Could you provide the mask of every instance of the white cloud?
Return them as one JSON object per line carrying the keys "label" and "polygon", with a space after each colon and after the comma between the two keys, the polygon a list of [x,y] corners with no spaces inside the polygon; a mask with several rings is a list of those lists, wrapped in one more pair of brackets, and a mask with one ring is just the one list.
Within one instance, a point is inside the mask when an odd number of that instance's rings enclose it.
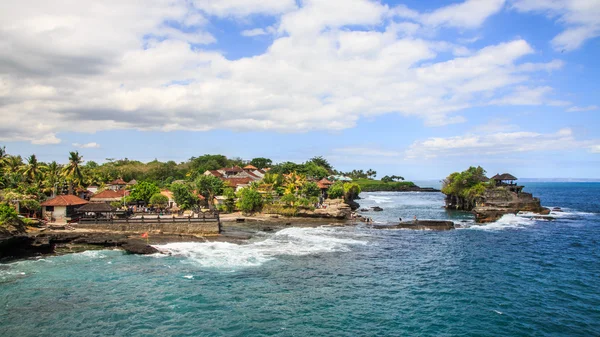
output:
{"label": "white cloud", "polygon": [[213,15],[221,17],[226,17],[230,16],[235,17],[243,17],[254,14],[259,14],[274,15],[287,12],[296,8],[296,4],[294,0],[193,0],[194,5],[209,15]]}
{"label": "white cloud", "polygon": [[460,157],[465,156],[489,156],[538,151],[555,151],[581,149],[596,147],[597,141],[580,141],[575,138],[572,129],[564,128],[554,133],[546,134],[542,133],[518,131],[510,132],[499,132],[478,134],[476,133],[447,138],[435,137],[413,143],[406,152],[406,158]]}
{"label": "white cloud", "polygon": [[276,31],[275,27],[270,26],[269,27],[263,28],[256,28],[242,31],[240,34],[243,36],[249,37],[253,37],[257,36],[274,34]]}
{"label": "white cloud", "polygon": [[547,14],[551,18],[555,18],[558,22],[567,28],[552,40],[552,44],[555,49],[560,51],[563,50],[570,51],[579,48],[585,41],[600,36],[600,0],[513,0],[513,5],[518,11],[525,12],[538,12]]}
{"label": "white cloud", "polygon": [[77,143],[75,143],[71,144],[75,147],[80,148],[100,148],[100,145],[95,142],[91,142],[89,143],[83,144]]}
{"label": "white cloud", "polygon": [[430,26],[445,26],[465,28],[473,28],[478,27],[490,16],[499,12],[504,6],[505,0],[468,0],[464,2],[450,5],[421,16],[420,21],[424,24]]}
{"label": "white cloud", "polygon": [[591,153],[600,153],[600,145],[593,145],[595,146],[591,146],[589,149]]}
{"label": "white cloud", "polygon": [[[411,16],[416,13],[400,6],[392,9],[375,1],[359,0],[303,1],[298,9],[293,1],[195,1],[195,8],[185,1],[159,0],[118,2],[83,0],[52,4],[39,0],[30,0],[17,4],[0,3],[0,112],[4,118],[0,130],[0,140],[57,143],[57,133],[70,131],[87,132],[118,129],[161,130],[209,130],[218,128],[240,130],[269,130],[283,132],[301,132],[309,130],[338,130],[353,127],[359,118],[393,113],[420,118],[430,127],[465,122],[459,111],[471,107],[488,105],[516,84],[527,89],[534,72],[556,69],[563,65],[559,60],[546,63],[521,63],[522,58],[535,52],[526,41],[519,39],[471,50],[433,39],[413,35],[420,24],[390,20],[393,15]],[[226,52],[205,50],[197,45],[214,42],[216,38],[204,30],[209,15],[237,17],[263,13],[277,16],[279,34],[263,54],[233,60],[227,59]],[[439,14],[441,25],[453,25],[461,19]],[[530,102],[507,97],[503,104],[525,104]],[[491,1],[484,4],[490,10],[501,3]],[[547,98],[538,95],[537,102],[551,104]],[[469,1],[463,6],[475,6],[481,13],[486,12]],[[439,55],[449,51],[454,57]],[[196,28],[179,30],[179,26]]]}
{"label": "white cloud", "polygon": [[595,105],[592,105],[583,107],[578,106],[574,106],[568,109],[567,108],[567,112],[581,112],[594,111],[599,109],[599,107]]}

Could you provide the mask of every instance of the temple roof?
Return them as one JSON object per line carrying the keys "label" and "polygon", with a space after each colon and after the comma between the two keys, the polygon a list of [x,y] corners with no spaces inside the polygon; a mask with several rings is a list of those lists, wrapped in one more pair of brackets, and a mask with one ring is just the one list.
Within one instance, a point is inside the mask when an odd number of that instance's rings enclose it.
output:
{"label": "temple roof", "polygon": [[77,211],[80,212],[87,212],[104,213],[113,212],[117,209],[105,202],[92,202],[78,208]]}
{"label": "temple roof", "polygon": [[502,173],[504,174],[497,174],[491,178],[489,179],[496,180],[510,180],[508,181],[515,180],[519,180],[514,176],[513,175],[506,173]]}

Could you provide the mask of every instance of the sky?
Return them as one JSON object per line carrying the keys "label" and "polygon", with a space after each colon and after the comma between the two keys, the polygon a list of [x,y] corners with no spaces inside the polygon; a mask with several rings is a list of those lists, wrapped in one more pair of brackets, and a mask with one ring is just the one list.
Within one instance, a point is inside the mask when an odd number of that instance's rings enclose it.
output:
{"label": "sky", "polygon": [[195,155],[219,154],[246,159],[260,157],[301,162],[320,155],[342,170],[375,168],[379,176],[395,174],[410,179],[438,179],[473,165],[481,165],[491,174],[509,172],[520,178],[600,178],[600,0],[469,0],[465,1],[287,0],[66,0],[58,2],[39,0],[0,1],[0,143],[10,154],[37,155],[40,160],[66,162],[69,151],[79,151],[85,160],[104,162],[108,158],[184,161]]}

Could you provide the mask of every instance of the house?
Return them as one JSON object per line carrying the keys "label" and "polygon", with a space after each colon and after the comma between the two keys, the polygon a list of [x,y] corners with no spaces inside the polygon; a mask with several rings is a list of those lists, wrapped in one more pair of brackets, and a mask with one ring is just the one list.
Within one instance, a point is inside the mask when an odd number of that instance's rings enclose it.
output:
{"label": "house", "polygon": [[86,188],[86,189],[92,193],[93,194],[97,193],[99,188],[97,188],[99,187],[95,185],[91,185]]}
{"label": "house", "polygon": [[178,207],[177,203],[176,203],[172,192],[168,190],[161,190],[160,194],[168,198],[168,208],[177,207]]}
{"label": "house", "polygon": [[119,178],[107,184],[107,189],[114,190],[122,190],[127,186],[127,182],[126,182],[121,178]]}
{"label": "house", "polygon": [[259,169],[252,165],[248,165],[244,167],[243,170],[248,172],[248,171],[252,172],[257,170]]}
{"label": "house", "polygon": [[327,198],[327,192],[330,186],[334,183],[324,178],[317,182],[318,187],[321,189],[321,195],[323,198]]}
{"label": "house", "polygon": [[64,223],[71,219],[69,218],[76,214],[76,209],[89,202],[85,200],[73,195],[59,195],[42,203],[42,214],[43,218],[48,219],[52,222]]}
{"label": "house", "polygon": [[92,196],[90,199],[91,202],[104,202],[108,203],[115,202],[121,202],[122,198],[125,196],[127,191],[123,190],[113,190],[107,189]]}
{"label": "house", "polygon": [[[264,175],[264,171],[258,170],[253,166],[249,165],[243,169],[238,167],[224,168],[217,170],[208,170],[204,172],[204,175],[211,175],[216,177],[222,180],[227,184],[228,184],[232,187],[237,188],[238,185],[243,184],[247,185],[248,184],[245,180],[254,181],[259,181],[263,179]],[[243,179],[245,181],[239,180],[229,180],[232,179]]]}
{"label": "house", "polygon": [[238,177],[234,178],[226,178],[222,179],[227,187],[230,187],[237,191],[240,189],[247,187],[253,180],[254,179],[247,177],[236,178]]}

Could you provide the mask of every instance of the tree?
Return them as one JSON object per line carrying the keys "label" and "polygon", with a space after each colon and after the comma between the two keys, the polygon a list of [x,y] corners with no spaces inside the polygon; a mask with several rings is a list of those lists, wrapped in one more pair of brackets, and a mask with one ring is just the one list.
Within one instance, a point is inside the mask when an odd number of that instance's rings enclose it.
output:
{"label": "tree", "polygon": [[22,172],[25,177],[29,183],[39,183],[42,174],[46,169],[45,165],[39,163],[34,153],[31,156],[27,158],[27,164],[23,168]]}
{"label": "tree", "polygon": [[225,207],[226,211],[230,213],[234,211],[235,210],[236,196],[236,195],[233,189],[228,187],[224,189],[223,194],[225,197]]}
{"label": "tree", "polygon": [[195,182],[196,187],[198,192],[205,197],[208,202],[209,206],[214,206],[214,197],[221,194],[224,188],[224,182],[220,179],[214,176],[210,175],[201,175]]}
{"label": "tree", "polygon": [[339,181],[331,185],[328,191],[328,197],[332,199],[336,199],[341,198],[344,194],[344,186],[343,182]]}
{"label": "tree", "polygon": [[305,163],[303,168],[299,171],[308,177],[320,180],[328,176],[329,175],[329,171],[325,168],[311,161],[309,162]]}
{"label": "tree", "polygon": [[69,162],[63,169],[62,176],[66,178],[69,183],[69,194],[73,194],[73,186],[82,186],[83,177],[80,166],[83,162],[83,159],[76,150],[75,152],[70,152]]}
{"label": "tree", "polygon": [[144,201],[144,203],[149,204],[151,197],[160,192],[160,188],[153,183],[144,181],[137,184],[135,186],[131,191],[129,198],[133,201]]}
{"label": "tree", "polygon": [[267,168],[271,166],[272,166],[272,160],[267,158],[259,157],[257,158],[253,158],[250,162],[249,164],[259,169]]}
{"label": "tree", "polygon": [[333,168],[331,164],[324,158],[321,156],[317,156],[312,158],[308,161],[311,163],[313,163],[327,170],[329,174],[333,172]]}
{"label": "tree", "polygon": [[237,194],[238,197],[237,206],[242,212],[247,213],[251,213],[256,212],[261,210],[263,206],[263,201],[262,197],[260,193],[254,189],[250,188],[245,188],[240,190]]}
{"label": "tree", "polygon": [[312,182],[307,182],[301,187],[300,192],[300,194],[309,199],[312,197],[317,197],[321,194],[321,190],[316,183]]}
{"label": "tree", "polygon": [[197,195],[193,193],[192,188],[186,184],[177,183],[171,185],[171,192],[173,193],[173,197],[178,206],[182,210],[187,210],[191,209],[198,204],[199,199]]}
{"label": "tree", "polygon": [[371,169],[369,169],[366,173],[367,177],[370,179],[374,178],[377,174],[377,172]]}
{"label": "tree", "polygon": [[169,199],[167,196],[163,195],[160,193],[156,193],[150,198],[149,203],[155,207],[163,209],[168,205]]}

